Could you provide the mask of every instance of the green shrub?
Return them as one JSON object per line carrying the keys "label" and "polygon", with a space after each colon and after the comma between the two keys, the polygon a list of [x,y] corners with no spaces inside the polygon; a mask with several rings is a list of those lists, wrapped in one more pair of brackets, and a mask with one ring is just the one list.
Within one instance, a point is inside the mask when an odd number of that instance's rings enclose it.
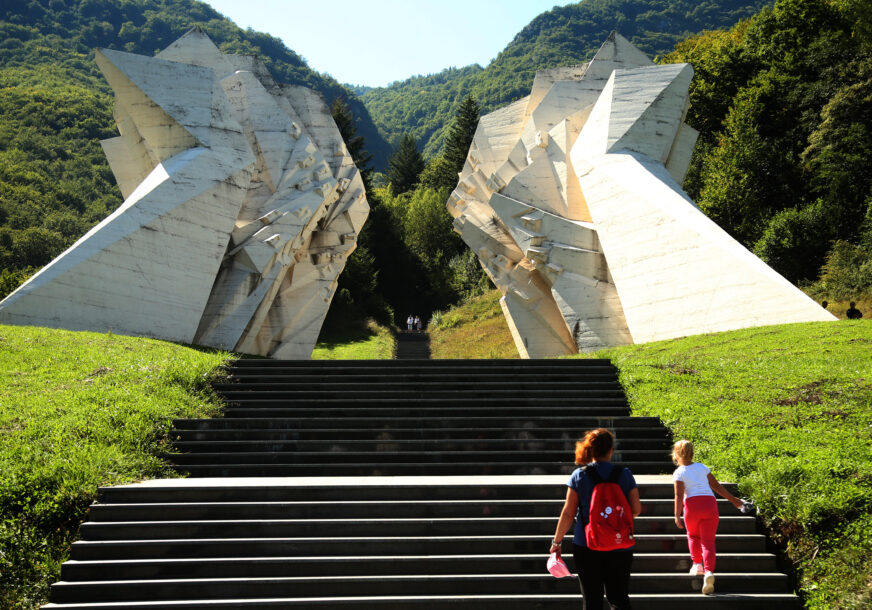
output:
{"label": "green shrub", "polygon": [[862,245],[857,245],[841,240],[836,242],[827,256],[821,271],[821,276],[815,287],[816,291],[832,299],[841,300],[856,300],[860,298],[872,298],[872,248]]}

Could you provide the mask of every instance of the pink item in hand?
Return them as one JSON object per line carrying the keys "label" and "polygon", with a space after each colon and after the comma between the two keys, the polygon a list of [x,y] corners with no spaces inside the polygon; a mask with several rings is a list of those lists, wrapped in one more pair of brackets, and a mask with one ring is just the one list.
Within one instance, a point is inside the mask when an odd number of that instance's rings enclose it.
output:
{"label": "pink item in hand", "polygon": [[572,575],[567,566],[558,553],[555,552],[550,555],[546,565],[549,572],[556,578],[570,577]]}

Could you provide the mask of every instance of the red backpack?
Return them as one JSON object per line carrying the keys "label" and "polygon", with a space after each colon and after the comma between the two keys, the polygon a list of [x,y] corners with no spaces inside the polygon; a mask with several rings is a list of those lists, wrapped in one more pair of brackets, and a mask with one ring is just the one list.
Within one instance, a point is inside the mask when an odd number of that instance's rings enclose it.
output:
{"label": "red backpack", "polygon": [[634,545],[633,516],[627,498],[617,482],[625,468],[615,466],[607,479],[603,479],[592,464],[583,468],[593,485],[588,522],[585,526],[585,537],[588,548],[599,551],[608,551],[628,548]]}

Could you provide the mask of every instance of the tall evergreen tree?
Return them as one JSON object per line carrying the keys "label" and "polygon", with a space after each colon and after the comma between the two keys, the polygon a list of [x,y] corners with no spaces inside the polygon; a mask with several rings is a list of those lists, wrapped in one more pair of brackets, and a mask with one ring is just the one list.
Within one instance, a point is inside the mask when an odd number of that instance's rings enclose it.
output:
{"label": "tall evergreen tree", "polygon": [[331,113],[351,156],[361,175],[367,193],[372,192],[370,180],[371,179],[372,169],[369,164],[373,157],[364,147],[364,138],[357,134],[357,128],[355,124],[355,118],[345,99],[341,97],[337,97],[331,106]]}
{"label": "tall evergreen tree", "polygon": [[462,171],[478,124],[480,109],[478,102],[471,96],[467,96],[460,104],[446,140],[443,154],[431,160],[421,176],[421,184],[426,187],[438,190],[443,188],[454,189],[458,182],[458,174]]}
{"label": "tall evergreen tree", "polygon": [[389,169],[387,175],[389,181],[392,185],[394,194],[402,194],[412,189],[418,182],[421,173],[425,166],[422,155],[418,150],[415,138],[409,134],[405,134],[400,144],[389,159]]}
{"label": "tall evergreen tree", "polygon": [[460,173],[464,166],[478,123],[481,109],[479,103],[469,94],[461,103],[458,108],[454,122],[446,139],[444,151],[444,156],[455,173]]}

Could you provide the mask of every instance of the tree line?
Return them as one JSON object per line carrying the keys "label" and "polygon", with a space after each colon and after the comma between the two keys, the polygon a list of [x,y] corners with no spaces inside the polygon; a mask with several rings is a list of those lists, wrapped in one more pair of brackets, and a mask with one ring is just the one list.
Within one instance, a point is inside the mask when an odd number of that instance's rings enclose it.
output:
{"label": "tree line", "polygon": [[362,171],[371,212],[358,240],[358,247],[349,258],[326,323],[326,332],[343,331],[370,316],[386,323],[400,325],[409,314],[421,315],[425,322],[433,312],[482,293],[491,286],[476,257],[453,230],[452,220],[445,207],[449,195],[456,185],[478,123],[480,107],[471,96],[463,100],[451,125],[443,153],[426,162],[413,136],[406,134],[389,159],[389,168],[386,174],[374,174],[367,164],[368,155],[363,148],[362,138],[356,133],[348,108],[340,100],[332,105],[333,114],[353,157]]}
{"label": "tree line", "polygon": [[380,132],[391,145],[396,147],[407,133],[414,137],[426,158],[436,157],[442,149],[452,120],[462,100],[470,94],[477,99],[485,114],[528,95],[536,72],[548,68],[573,65],[590,60],[612,30],[617,30],[651,57],[671,52],[677,42],[702,31],[728,27],[755,14],[773,0],[584,0],[542,13],[525,26],[493,61],[484,68],[478,65],[449,68],[437,74],[413,77],[387,86],[366,91],[361,97]]}
{"label": "tree line", "polygon": [[708,32],[681,42],[663,61],[692,63],[695,70],[687,121],[701,133],[684,188],[708,216],[792,282],[801,284],[818,297],[845,300],[872,292],[872,5],[866,0],[779,0],[771,7],[727,30]]}

